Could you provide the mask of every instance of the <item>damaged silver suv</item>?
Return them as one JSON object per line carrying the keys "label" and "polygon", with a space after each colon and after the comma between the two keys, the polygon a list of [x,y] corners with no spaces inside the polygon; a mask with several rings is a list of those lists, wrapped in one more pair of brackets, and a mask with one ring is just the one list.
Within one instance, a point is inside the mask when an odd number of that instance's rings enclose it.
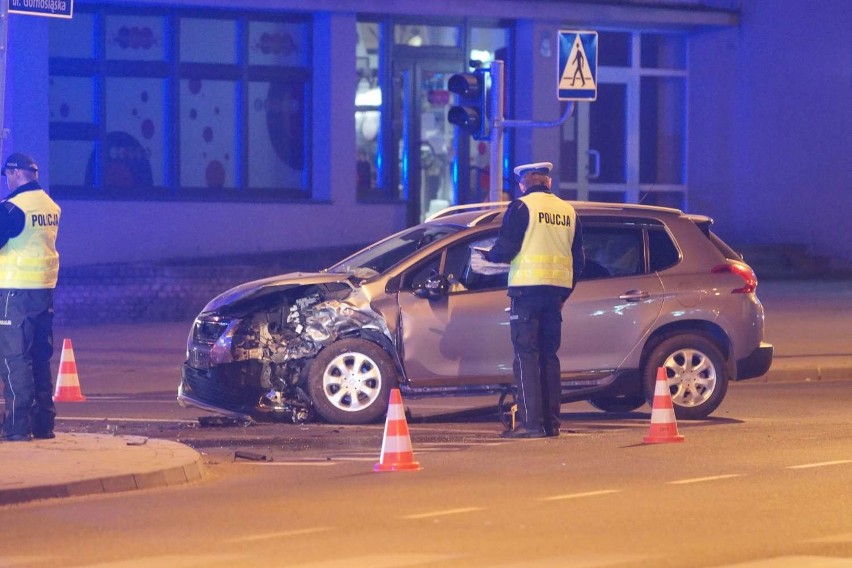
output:
{"label": "damaged silver suv", "polygon": [[[494,242],[506,204],[452,209],[374,244],[320,273],[293,273],[242,284],[213,299],[197,317],[190,332],[178,395],[179,402],[246,421],[263,418],[300,422],[318,416],[330,422],[351,424],[378,421],[387,410],[390,389],[398,386],[405,395],[442,395],[511,392],[512,354],[508,323],[507,272],[499,267],[471,267],[471,248]],[[587,400],[602,411],[630,412],[652,400],[657,368],[666,368],[677,418],[703,419],[720,406],[730,381],[762,376],[770,368],[773,347],[763,342],[764,310],[755,293],[757,281],[751,268],[710,230],[712,219],[667,208],[617,204],[578,202],[573,204],[582,220],[587,266],[563,311],[563,339],[560,353],[564,401]]]}

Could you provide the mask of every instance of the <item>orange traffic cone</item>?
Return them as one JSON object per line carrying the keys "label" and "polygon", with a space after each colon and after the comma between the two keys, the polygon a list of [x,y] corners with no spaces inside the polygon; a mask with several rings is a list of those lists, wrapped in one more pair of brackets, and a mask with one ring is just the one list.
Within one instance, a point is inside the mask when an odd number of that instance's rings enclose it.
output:
{"label": "orange traffic cone", "polygon": [[648,435],[643,439],[644,443],[655,443],[684,442],[684,436],[678,434],[676,420],[665,368],[659,367],[657,373],[654,397],[652,408],[650,429]]}
{"label": "orange traffic cone", "polygon": [[55,391],[53,397],[53,401],[68,402],[79,402],[87,400],[81,392],[75,359],[70,339],[64,339]]}
{"label": "orange traffic cone", "polygon": [[415,471],[421,469],[420,464],[415,462],[400,392],[399,389],[393,388],[391,393],[379,463],[375,464],[374,471],[380,472],[389,471]]}

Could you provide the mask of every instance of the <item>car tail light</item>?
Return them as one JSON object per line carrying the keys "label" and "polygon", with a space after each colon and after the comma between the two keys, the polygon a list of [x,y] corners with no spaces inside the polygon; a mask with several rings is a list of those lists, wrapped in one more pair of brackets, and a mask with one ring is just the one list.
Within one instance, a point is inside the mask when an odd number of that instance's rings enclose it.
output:
{"label": "car tail light", "polygon": [[711,271],[713,274],[724,273],[729,273],[740,277],[744,283],[743,287],[732,289],[730,293],[741,293],[746,294],[755,292],[758,282],[755,273],[749,266],[743,263],[734,261],[729,261],[728,263],[715,266]]}

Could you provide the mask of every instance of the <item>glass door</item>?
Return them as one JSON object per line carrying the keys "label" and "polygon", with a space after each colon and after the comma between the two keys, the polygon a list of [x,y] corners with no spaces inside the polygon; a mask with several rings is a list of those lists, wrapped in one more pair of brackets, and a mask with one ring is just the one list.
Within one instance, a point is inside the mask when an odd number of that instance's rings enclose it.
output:
{"label": "glass door", "polygon": [[686,173],[686,94],[687,80],[685,36],[674,34],[624,32],[601,32],[597,101],[578,104],[573,116],[563,124],[560,148],[560,195],[570,199],[648,204],[684,208],[687,200]]}
{"label": "glass door", "polygon": [[635,99],[628,81],[610,77],[608,81],[600,68],[597,101],[577,104],[573,114],[562,126],[559,188],[561,197],[587,201],[622,202],[635,202],[636,197],[630,189],[636,185],[628,183],[637,167],[632,158],[631,143],[635,143],[630,136],[631,100]]}
{"label": "glass door", "polygon": [[[395,63],[393,82],[395,95],[393,113],[393,138],[398,141],[394,183],[398,184],[399,195],[409,203],[408,216],[409,225],[419,223],[433,213],[459,202],[456,168],[456,151],[460,143],[456,139],[456,129],[447,121],[447,114],[452,102],[452,96],[447,87],[449,77],[463,67],[459,62],[418,61],[402,61]],[[459,149],[459,156],[467,156]],[[467,159],[463,167],[467,168]]]}

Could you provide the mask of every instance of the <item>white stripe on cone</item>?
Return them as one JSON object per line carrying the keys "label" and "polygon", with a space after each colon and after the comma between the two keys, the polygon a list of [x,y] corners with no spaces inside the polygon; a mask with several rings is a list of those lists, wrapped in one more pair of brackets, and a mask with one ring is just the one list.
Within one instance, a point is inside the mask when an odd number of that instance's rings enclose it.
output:
{"label": "white stripe on cone", "polygon": [[684,441],[684,437],[678,433],[675,414],[670,392],[665,367],[658,368],[651,417],[651,422],[648,435],[643,439],[644,443],[656,443],[679,442]]}
{"label": "white stripe on cone", "polygon": [[374,471],[380,472],[389,471],[415,471],[421,469],[419,463],[414,460],[412,448],[400,392],[394,388],[391,392],[390,400],[384,432],[380,460],[374,467]]}
{"label": "white stripe on cone", "polygon": [[70,339],[64,339],[59,368],[53,400],[61,402],[79,402],[87,400],[81,391],[77,371],[75,358]]}

